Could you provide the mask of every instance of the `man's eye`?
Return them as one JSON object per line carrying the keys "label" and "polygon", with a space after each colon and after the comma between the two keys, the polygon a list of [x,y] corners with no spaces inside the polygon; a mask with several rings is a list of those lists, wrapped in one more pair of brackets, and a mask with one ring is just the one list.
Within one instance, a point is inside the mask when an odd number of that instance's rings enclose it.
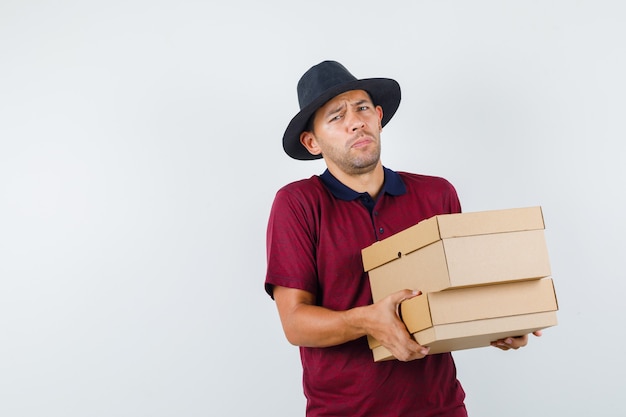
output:
{"label": "man's eye", "polygon": [[360,106],[359,109],[361,111],[362,111],[366,110],[370,107],[365,105],[364,106]]}

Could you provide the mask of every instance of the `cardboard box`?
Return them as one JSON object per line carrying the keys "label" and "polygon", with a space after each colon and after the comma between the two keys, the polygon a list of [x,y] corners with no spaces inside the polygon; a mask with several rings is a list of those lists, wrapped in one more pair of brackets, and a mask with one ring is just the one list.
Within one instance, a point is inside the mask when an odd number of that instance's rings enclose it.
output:
{"label": "cardboard box", "polygon": [[[401,317],[407,328],[417,342],[424,346],[430,346],[430,354],[487,346],[493,341],[505,337],[521,335],[546,328],[557,324],[556,315],[558,306],[552,278],[454,289],[424,294],[405,301],[400,306]],[[375,361],[393,359],[391,353],[373,338],[368,338],[368,342],[373,352]]]}
{"label": "cardboard box", "polygon": [[362,250],[363,265],[369,276],[374,302],[400,289],[416,289],[426,293],[452,288],[534,279],[550,276],[551,272],[545,239],[543,215],[540,207],[522,208],[458,214],[438,215],[376,243]]}
{"label": "cardboard box", "polygon": [[[556,312],[536,313],[514,316],[480,320],[471,324],[461,323],[440,326],[428,329],[413,335],[415,339],[422,338],[428,341],[423,343],[430,347],[429,354],[434,354],[488,346],[493,341],[514,335],[524,335],[553,326],[557,324]],[[375,362],[395,359],[385,347],[379,345],[372,350]]]}

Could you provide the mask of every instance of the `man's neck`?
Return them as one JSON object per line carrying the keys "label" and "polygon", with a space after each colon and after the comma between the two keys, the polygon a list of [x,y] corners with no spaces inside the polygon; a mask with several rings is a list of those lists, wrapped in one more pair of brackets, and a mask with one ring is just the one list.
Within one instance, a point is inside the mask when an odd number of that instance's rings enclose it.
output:
{"label": "man's neck", "polygon": [[376,199],[384,183],[384,170],[381,162],[379,161],[375,167],[369,171],[357,174],[349,174],[334,167],[328,166],[330,173],[342,183],[353,190],[360,193],[366,192],[374,199]]}

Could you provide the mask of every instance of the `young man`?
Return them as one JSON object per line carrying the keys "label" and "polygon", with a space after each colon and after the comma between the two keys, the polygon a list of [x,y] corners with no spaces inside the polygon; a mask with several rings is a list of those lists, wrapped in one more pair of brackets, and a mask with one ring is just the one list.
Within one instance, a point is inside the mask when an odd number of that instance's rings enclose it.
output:
{"label": "young man", "polygon": [[[376,303],[372,303],[368,277],[362,266],[361,249],[434,215],[459,212],[461,208],[453,185],[441,178],[393,171],[383,166],[380,159],[382,129],[395,113],[400,103],[400,87],[396,81],[383,78],[357,79],[336,61],[325,61],[313,67],[303,75],[298,84],[300,111],[290,122],[283,137],[283,148],[289,156],[301,160],[324,158],[327,168],[323,174],[289,184],[278,191],[270,215],[267,234],[267,252],[268,266],[265,287],[276,303],[284,331],[289,342],[300,347],[304,392],[307,399],[307,416],[467,416],[464,404],[464,392],[456,377],[455,367],[451,354],[428,355],[428,349],[411,338],[397,314],[398,307],[402,300],[419,295],[419,289],[408,289],[395,293]],[[365,335],[372,335],[399,360],[374,363]],[[526,344],[527,336],[496,341],[501,349],[517,348]]]}

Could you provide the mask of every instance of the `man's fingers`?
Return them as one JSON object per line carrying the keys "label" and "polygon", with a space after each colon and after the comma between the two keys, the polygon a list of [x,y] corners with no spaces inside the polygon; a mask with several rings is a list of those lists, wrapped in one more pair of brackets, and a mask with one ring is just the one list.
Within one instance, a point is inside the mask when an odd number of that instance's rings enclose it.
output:
{"label": "man's fingers", "polygon": [[404,301],[419,295],[421,294],[421,291],[417,290],[412,290],[406,289],[394,293],[390,295],[390,298],[395,302],[393,303],[399,304]]}

